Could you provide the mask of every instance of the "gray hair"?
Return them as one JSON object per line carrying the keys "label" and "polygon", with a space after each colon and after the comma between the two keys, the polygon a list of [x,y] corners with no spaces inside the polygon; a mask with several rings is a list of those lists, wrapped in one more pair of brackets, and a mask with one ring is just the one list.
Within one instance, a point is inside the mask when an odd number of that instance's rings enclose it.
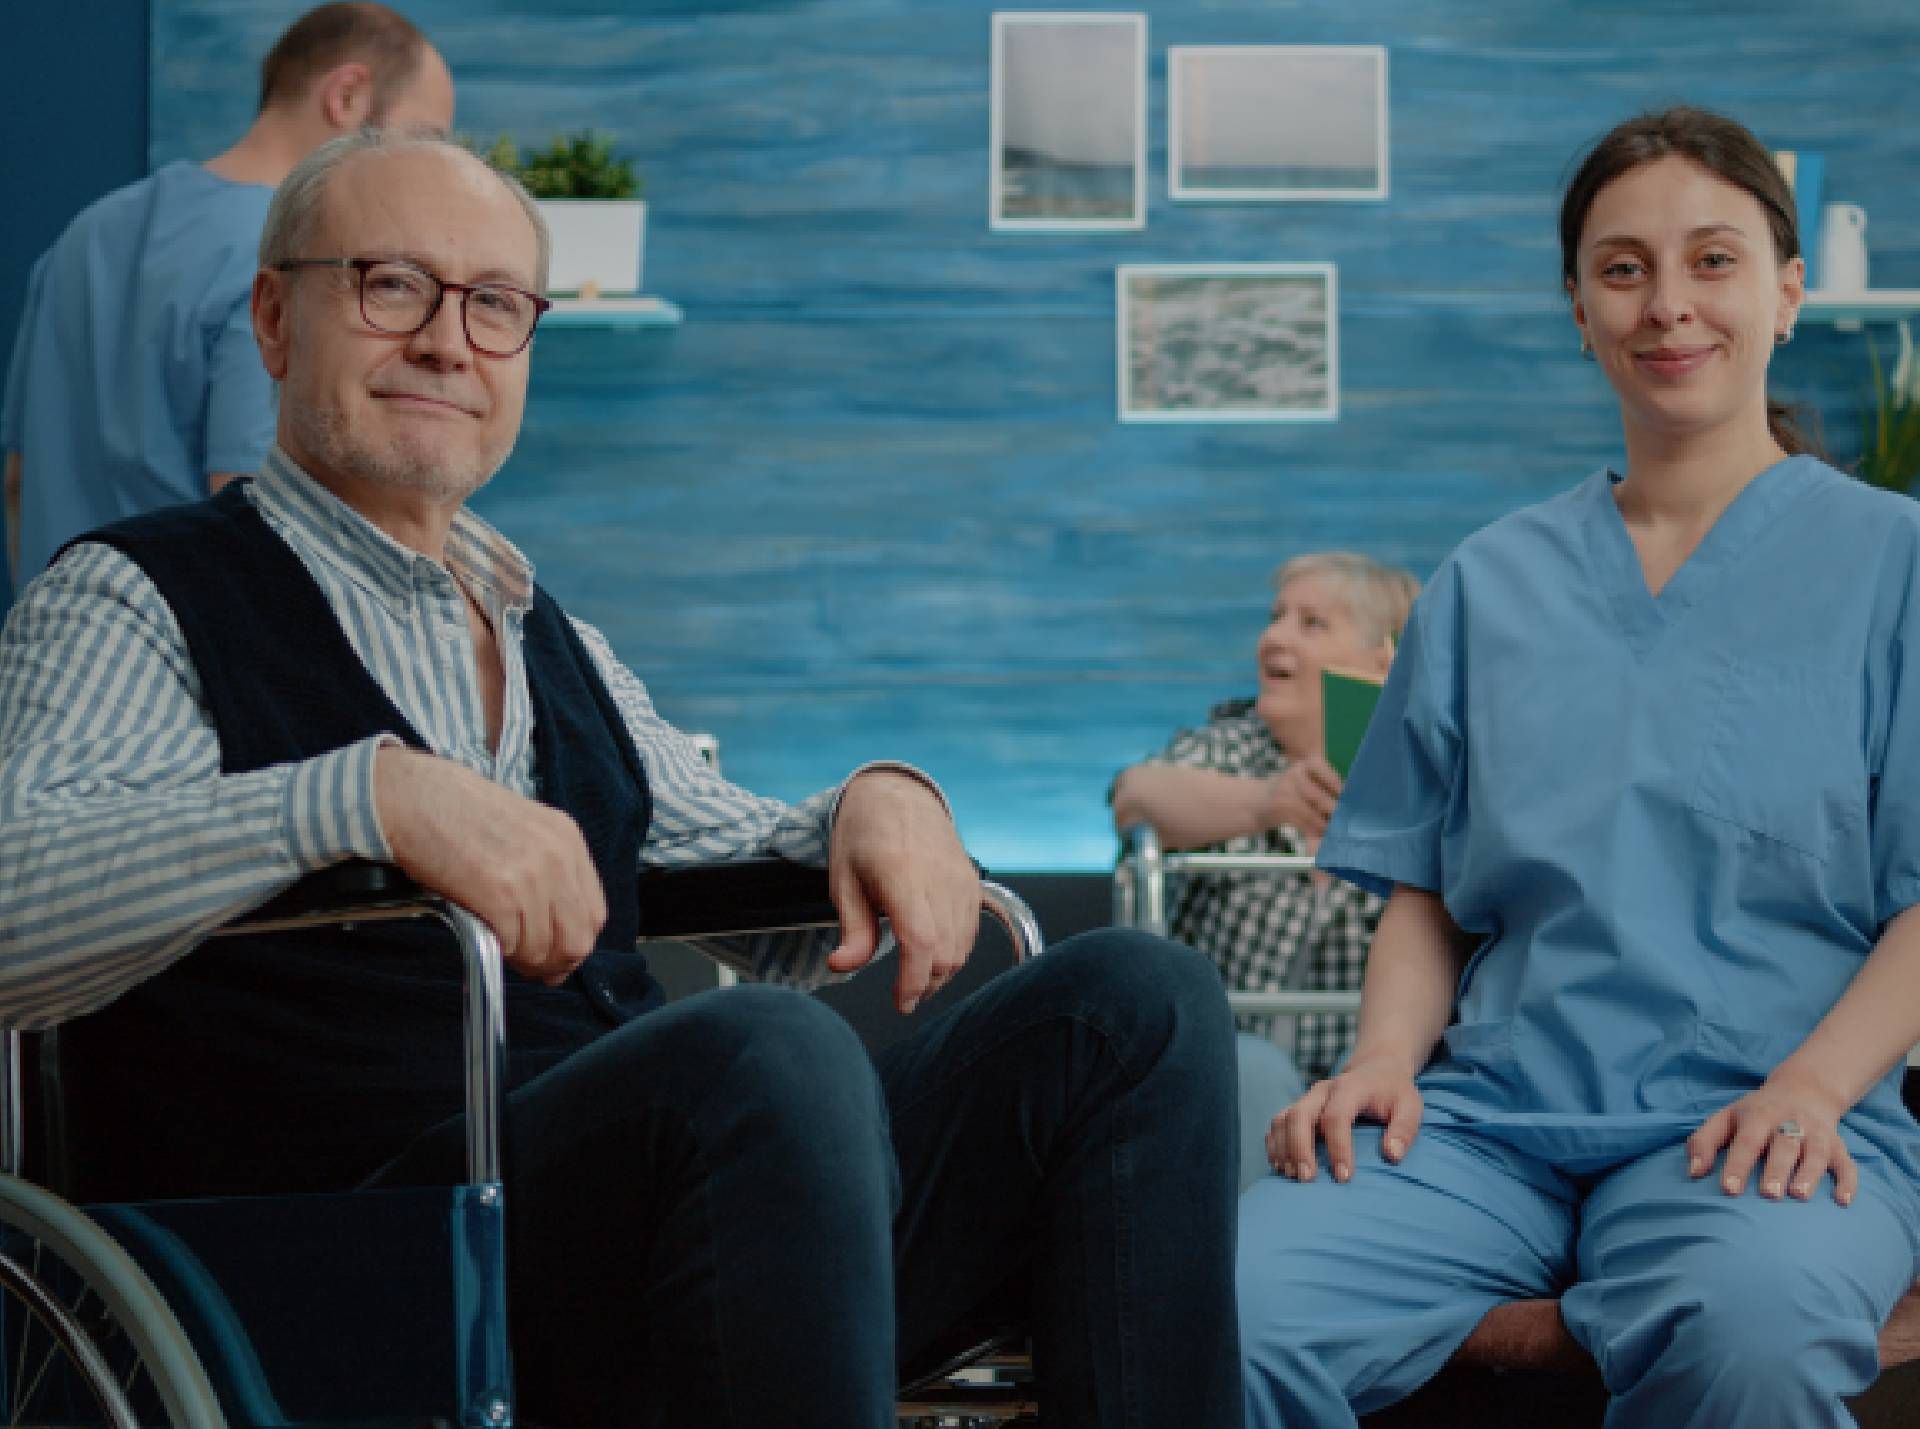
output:
{"label": "gray hair", "polygon": [[305,251],[317,227],[327,185],[336,170],[359,154],[425,149],[452,152],[488,170],[522,206],[537,238],[536,291],[544,293],[548,280],[551,243],[549,229],[534,199],[518,179],[495,168],[463,147],[430,131],[365,128],[322,144],[298,162],[273,194],[262,234],[258,258],[261,268],[314,256]]}
{"label": "gray hair", "polygon": [[1304,576],[1324,576],[1334,584],[1339,598],[1371,647],[1391,637],[1397,644],[1420,589],[1418,580],[1406,570],[1386,565],[1366,555],[1349,552],[1319,552],[1292,558],[1277,569],[1272,580],[1276,591],[1282,590],[1290,580]]}

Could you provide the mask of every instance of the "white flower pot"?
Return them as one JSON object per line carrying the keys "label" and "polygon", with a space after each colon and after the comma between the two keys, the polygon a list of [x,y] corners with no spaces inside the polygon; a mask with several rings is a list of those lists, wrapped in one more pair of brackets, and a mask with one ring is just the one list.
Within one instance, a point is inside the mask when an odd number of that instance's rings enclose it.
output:
{"label": "white flower pot", "polygon": [[542,200],[537,201],[551,233],[551,253],[548,286],[549,293],[573,295],[591,283],[601,296],[636,294],[640,289],[645,228],[646,204],[638,200]]}

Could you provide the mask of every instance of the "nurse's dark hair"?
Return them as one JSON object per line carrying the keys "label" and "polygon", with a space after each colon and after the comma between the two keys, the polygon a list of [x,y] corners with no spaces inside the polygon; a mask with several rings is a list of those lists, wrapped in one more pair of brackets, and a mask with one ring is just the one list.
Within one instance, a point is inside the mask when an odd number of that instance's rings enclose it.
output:
{"label": "nurse's dark hair", "polygon": [[360,62],[368,67],[372,91],[372,123],[378,124],[397,95],[413,79],[423,59],[427,43],[420,30],[398,12],[369,0],[344,0],[319,6],[301,16],[281,35],[262,62],[259,109],[300,98],[315,80],[343,63]]}
{"label": "nurse's dark hair", "polygon": [[[1558,219],[1564,279],[1569,285],[1577,280],[1580,236],[1595,198],[1608,184],[1635,168],[1672,155],[1683,157],[1750,194],[1759,203],[1767,222],[1777,263],[1784,264],[1801,253],[1792,191],[1767,147],[1747,128],[1731,118],[1696,107],[1676,106],[1627,119],[1606,133],[1586,153],[1565,192]],[[1819,441],[1801,427],[1799,410],[1770,398],[1767,418],[1774,439],[1788,452],[1822,455]]]}

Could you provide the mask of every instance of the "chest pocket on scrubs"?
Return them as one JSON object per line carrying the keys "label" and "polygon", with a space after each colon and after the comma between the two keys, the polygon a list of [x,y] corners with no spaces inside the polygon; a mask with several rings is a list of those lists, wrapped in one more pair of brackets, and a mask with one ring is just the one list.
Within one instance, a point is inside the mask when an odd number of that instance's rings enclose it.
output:
{"label": "chest pocket on scrubs", "polygon": [[1708,724],[1701,764],[1690,800],[1691,808],[1826,862],[1836,838],[1855,826],[1865,815],[1867,779],[1857,719],[1851,717],[1845,688],[1834,672],[1797,664],[1736,662],[1728,668]]}

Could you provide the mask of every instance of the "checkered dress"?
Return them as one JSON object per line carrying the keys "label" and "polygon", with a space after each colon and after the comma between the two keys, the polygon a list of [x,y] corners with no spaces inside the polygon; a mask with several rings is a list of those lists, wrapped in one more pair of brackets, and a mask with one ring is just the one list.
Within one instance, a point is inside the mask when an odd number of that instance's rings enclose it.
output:
{"label": "checkered dress", "polygon": [[[1319,888],[1304,874],[1216,873],[1186,877],[1172,893],[1171,935],[1215,958],[1230,989],[1286,990],[1294,958],[1309,958],[1304,978],[1293,983],[1302,990],[1350,990],[1361,986],[1367,952],[1383,906],[1381,900],[1339,880]],[[1249,699],[1216,705],[1206,726],[1182,731],[1150,762],[1210,769],[1235,775],[1263,777],[1281,772],[1288,761]],[[1258,1015],[1238,1017],[1240,1029],[1285,1043],[1284,1021],[1296,1021],[1292,1047],[1296,1064],[1309,1081],[1328,1075],[1355,1035],[1357,1019],[1351,1015],[1309,1014],[1291,1020]],[[1209,848],[1214,852],[1303,854],[1310,851],[1297,831],[1284,825],[1256,836],[1237,837]]]}

